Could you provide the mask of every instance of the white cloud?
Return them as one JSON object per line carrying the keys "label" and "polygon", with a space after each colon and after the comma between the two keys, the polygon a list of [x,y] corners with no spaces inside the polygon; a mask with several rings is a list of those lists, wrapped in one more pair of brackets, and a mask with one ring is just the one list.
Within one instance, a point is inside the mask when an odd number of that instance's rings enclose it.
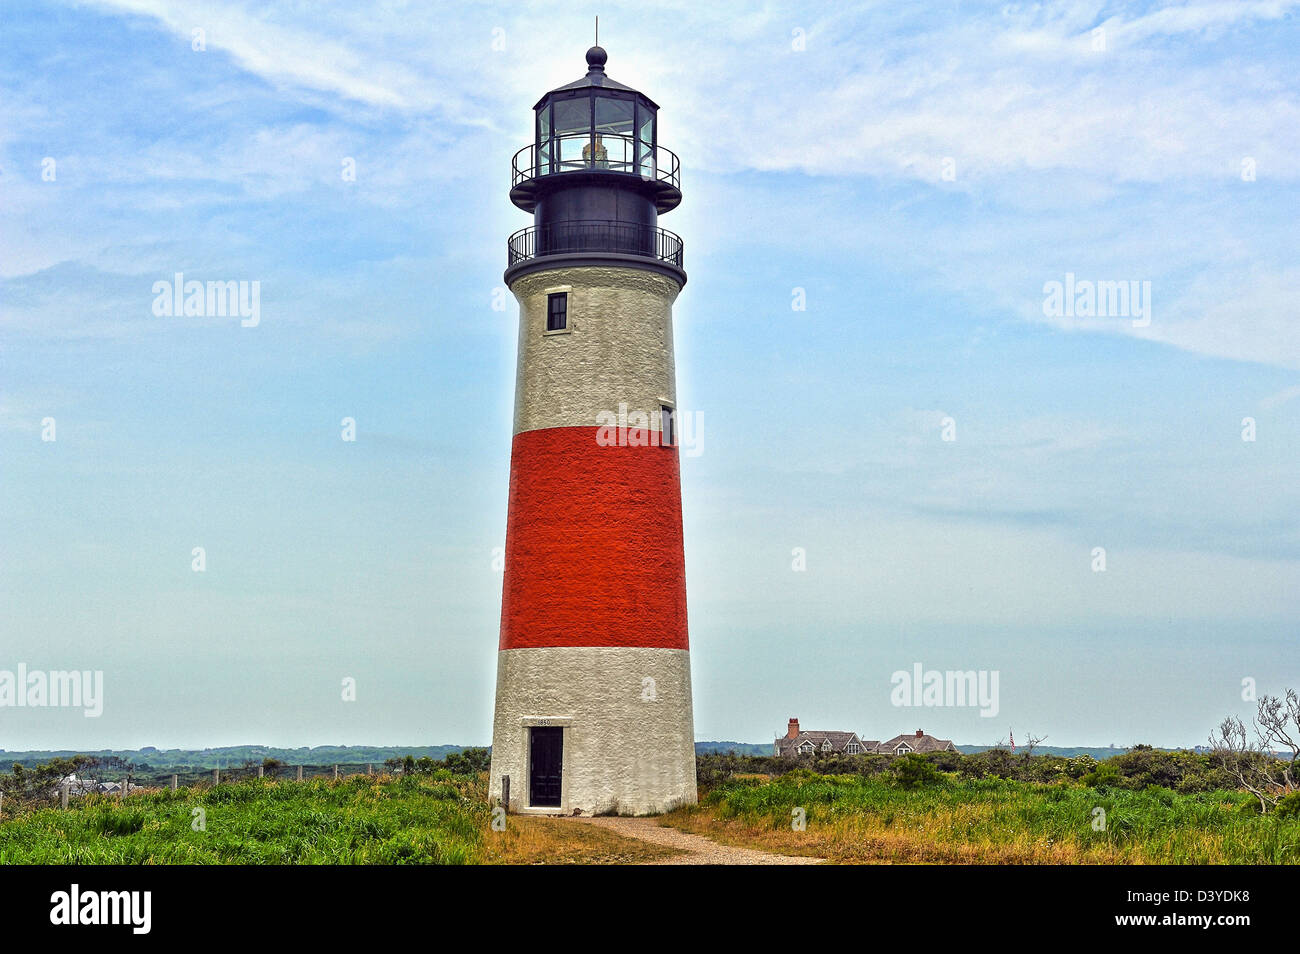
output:
{"label": "white cloud", "polygon": [[[160,0],[104,0],[103,6],[123,12],[153,17],[190,45],[195,29],[203,30],[204,52],[223,51],[231,55],[244,69],[277,83],[290,83],[335,93],[369,105],[407,109],[419,102],[428,103],[427,94],[417,95],[420,85],[413,73],[397,64],[380,62],[364,56],[348,44],[323,36],[306,25],[285,26],[275,22],[268,13],[257,14],[233,4]],[[302,15],[315,18],[312,8],[301,8]]]}
{"label": "white cloud", "polygon": [[[1159,312],[1146,330],[1120,322],[1087,330],[1143,337],[1198,353],[1295,367],[1300,360],[1300,324],[1292,320],[1294,240],[1246,194],[1293,187],[1300,175],[1300,108],[1290,64],[1223,35],[1231,27],[1246,38],[1276,26],[1297,4],[1279,2],[1161,5],[1131,13],[1095,3],[1004,6],[999,13],[892,6],[764,8],[739,19],[731,8],[675,4],[671,12],[626,10],[605,24],[611,75],[644,89],[664,104],[660,139],[686,157],[688,174],[757,171],[819,177],[824,183],[777,181],[777,190],[797,195],[787,216],[776,212],[783,200],[749,190],[746,205],[770,204],[778,240],[819,242],[828,231],[861,242],[866,254],[958,291],[974,303],[1043,321],[1037,289],[1069,268],[1099,278],[1151,278]],[[210,56],[228,55],[244,73],[268,82],[285,105],[325,109],[324,120],[216,123],[210,139],[191,141],[176,130],[139,150],[91,140],[61,162],[86,182],[146,185],[150,197],[131,199],[160,209],[212,203],[214,194],[196,184],[233,184],[248,198],[269,200],[336,182],[341,156],[354,156],[363,170],[354,190],[365,201],[396,209],[448,177],[479,175],[526,139],[530,107],[540,91],[576,77],[589,28],[586,15],[533,4],[442,9],[404,4],[332,8],[326,18],[307,8],[151,0],[102,0],[100,8],[147,18],[175,36],[185,57],[193,27],[205,28]],[[90,215],[62,233],[56,216],[33,236],[0,238],[0,274],[27,274],[71,258],[104,261],[114,225]],[[12,182],[8,210],[29,223],[49,213],[41,186]],[[897,189],[898,204],[878,209],[843,203],[862,180]],[[4,103],[25,130],[50,105],[9,94]],[[934,216],[944,196],[962,197],[981,214],[950,222]],[[696,189],[690,201],[718,207],[738,196]],[[696,248],[711,218],[684,212]],[[1245,156],[1256,161],[1259,181],[1244,185],[1238,175]],[[1107,30],[1107,51],[1090,50],[1090,30],[1100,24]],[[807,36],[804,53],[790,48],[795,26]],[[953,160],[957,179],[942,181],[945,158]],[[726,248],[736,235],[717,234],[711,247]],[[492,50],[493,29],[501,31],[506,49]]]}

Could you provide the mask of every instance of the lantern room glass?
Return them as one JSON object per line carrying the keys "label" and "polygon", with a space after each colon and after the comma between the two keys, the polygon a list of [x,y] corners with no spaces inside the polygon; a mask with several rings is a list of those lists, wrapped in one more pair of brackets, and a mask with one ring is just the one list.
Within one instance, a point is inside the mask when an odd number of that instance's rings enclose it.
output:
{"label": "lantern room glass", "polygon": [[655,111],[642,105],[638,104],[638,122],[636,144],[636,159],[639,173],[643,176],[653,178],[655,174],[654,152],[656,116]]}
{"label": "lantern room glass", "polygon": [[555,151],[560,171],[580,168],[586,165],[586,159],[591,150],[591,100],[589,96],[555,101],[552,105],[553,115],[553,132],[555,139]]}
{"label": "lantern room glass", "polygon": [[535,175],[586,169],[604,169],[655,178],[656,110],[638,95],[619,95],[604,91],[583,92],[577,95],[557,95],[536,110]]}
{"label": "lantern room glass", "polygon": [[595,100],[594,132],[595,136],[594,157],[596,167],[613,169],[617,171],[632,172],[634,167],[632,140],[634,133],[634,118],[635,104],[633,100],[599,96]]}
{"label": "lantern room glass", "polygon": [[548,174],[552,171],[551,162],[552,141],[551,136],[551,110],[549,104],[537,111],[537,159],[538,167],[537,174],[542,175]]}

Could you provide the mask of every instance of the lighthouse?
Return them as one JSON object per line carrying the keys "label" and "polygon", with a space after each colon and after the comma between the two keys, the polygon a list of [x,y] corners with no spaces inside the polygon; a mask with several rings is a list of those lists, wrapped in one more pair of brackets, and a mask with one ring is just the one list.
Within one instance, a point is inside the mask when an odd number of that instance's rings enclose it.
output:
{"label": "lighthouse", "polygon": [[518,355],[490,785],[491,798],[506,801],[511,812],[655,814],[697,800],[679,469],[672,306],[686,282],[682,240],[657,222],[681,202],[679,160],[658,141],[658,106],[650,98],[606,75],[607,52],[597,45],[587,51],[584,77],[546,93],[534,107],[533,142],[514,155],[510,198],[534,223],[509,237],[505,281],[519,304]]}

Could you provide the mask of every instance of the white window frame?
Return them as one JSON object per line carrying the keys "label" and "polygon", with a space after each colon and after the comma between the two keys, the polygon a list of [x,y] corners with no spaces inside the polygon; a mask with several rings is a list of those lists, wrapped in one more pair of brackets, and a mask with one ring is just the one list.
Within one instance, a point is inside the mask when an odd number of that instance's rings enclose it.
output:
{"label": "white window frame", "polygon": [[[572,285],[563,285],[546,288],[542,292],[542,332],[544,337],[571,334],[573,330],[574,294]],[[551,294],[562,294],[567,294],[566,311],[566,324],[564,329],[547,330],[547,323],[549,319],[549,302]]]}

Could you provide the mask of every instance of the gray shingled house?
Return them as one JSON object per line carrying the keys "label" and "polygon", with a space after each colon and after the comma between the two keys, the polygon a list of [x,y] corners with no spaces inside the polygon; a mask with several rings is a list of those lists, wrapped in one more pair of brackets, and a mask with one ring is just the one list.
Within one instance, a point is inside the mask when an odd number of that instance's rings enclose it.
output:
{"label": "gray shingled house", "polygon": [[867,750],[881,754],[898,755],[944,751],[957,751],[953,741],[936,738],[918,728],[913,735],[902,734],[884,742],[871,742],[866,744],[872,747]]}
{"label": "gray shingled house", "polygon": [[775,739],[775,755],[787,757],[840,754],[856,755],[868,751],[857,734],[853,732],[835,731],[801,731],[798,718],[790,718],[786,737]]}
{"label": "gray shingled house", "polygon": [[941,751],[957,751],[953,741],[936,738],[919,729],[912,734],[901,734],[885,742],[865,741],[856,733],[843,731],[802,731],[797,718],[790,718],[786,736],[775,739],[775,755],[789,757],[838,754],[845,755],[870,754],[900,755]]}

